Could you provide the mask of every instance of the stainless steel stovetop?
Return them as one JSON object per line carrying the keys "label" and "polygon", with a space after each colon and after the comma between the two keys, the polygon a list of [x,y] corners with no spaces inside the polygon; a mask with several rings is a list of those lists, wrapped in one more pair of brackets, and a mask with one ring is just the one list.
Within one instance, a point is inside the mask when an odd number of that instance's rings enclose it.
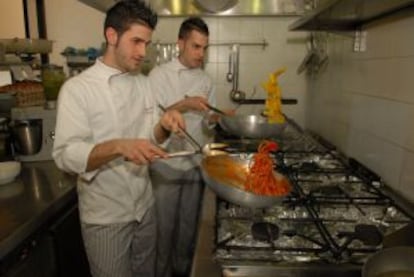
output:
{"label": "stainless steel stovetop", "polygon": [[[222,267],[224,276],[268,276],[292,276],[360,276],[361,266],[370,254],[375,252],[383,247],[384,238],[410,223],[414,219],[411,214],[402,208],[377,175],[354,160],[346,158],[324,142],[322,143],[309,134],[305,134],[290,126],[282,139],[277,141],[282,149],[273,155],[278,170],[290,179],[294,189],[281,205],[265,209],[251,209],[238,206],[222,200],[217,201],[215,224],[215,243],[214,258]],[[242,151],[255,151],[258,141],[223,139]]]}

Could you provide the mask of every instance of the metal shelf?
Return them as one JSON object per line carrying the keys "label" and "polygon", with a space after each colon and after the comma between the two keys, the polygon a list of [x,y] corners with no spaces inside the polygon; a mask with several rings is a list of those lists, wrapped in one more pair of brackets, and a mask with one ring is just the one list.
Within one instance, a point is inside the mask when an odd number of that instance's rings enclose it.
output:
{"label": "metal shelf", "polygon": [[298,20],[294,22],[289,26],[289,30],[293,31],[297,30],[320,31],[352,31],[357,29],[362,25],[386,16],[404,9],[414,6],[414,0],[339,0],[329,0]]}

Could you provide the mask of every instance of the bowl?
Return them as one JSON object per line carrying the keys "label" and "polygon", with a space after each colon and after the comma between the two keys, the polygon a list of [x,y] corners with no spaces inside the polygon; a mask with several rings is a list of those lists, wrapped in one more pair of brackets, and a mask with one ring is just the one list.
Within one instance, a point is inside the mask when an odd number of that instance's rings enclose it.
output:
{"label": "bowl", "polygon": [[0,185],[9,183],[13,181],[20,172],[21,170],[21,166],[20,162],[14,161],[8,161],[4,162],[0,162]]}
{"label": "bowl", "polygon": [[249,115],[234,115],[224,116],[220,117],[218,122],[221,128],[228,133],[242,138],[261,139],[271,138],[275,138],[280,137],[287,125],[286,123],[269,123],[267,118],[260,115],[251,114]]}

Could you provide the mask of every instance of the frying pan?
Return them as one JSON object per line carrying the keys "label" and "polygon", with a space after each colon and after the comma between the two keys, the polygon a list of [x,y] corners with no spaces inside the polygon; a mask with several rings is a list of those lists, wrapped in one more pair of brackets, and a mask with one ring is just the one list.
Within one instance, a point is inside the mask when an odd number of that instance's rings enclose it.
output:
{"label": "frying pan", "polygon": [[392,247],[383,249],[377,252],[370,256],[364,265],[362,271],[362,277],[398,277],[414,276],[414,247],[402,246]]}
{"label": "frying pan", "polygon": [[230,134],[235,135],[242,138],[263,139],[268,138],[274,138],[280,136],[286,127],[288,123],[268,123],[268,119],[260,115],[253,114],[245,115],[240,114],[238,115],[231,115],[227,116],[225,115],[220,117],[218,123],[222,129]]}
{"label": "frying pan", "polygon": [[[205,156],[201,163],[201,170],[202,176],[206,184],[221,198],[235,204],[250,208],[266,208],[281,203],[286,196],[274,196],[260,195],[244,190],[243,188],[249,168],[249,164],[253,156],[252,154],[230,154],[228,155]],[[278,180],[290,183],[286,177],[275,171],[274,172],[275,176]],[[228,159],[232,160],[231,167],[229,167]]]}

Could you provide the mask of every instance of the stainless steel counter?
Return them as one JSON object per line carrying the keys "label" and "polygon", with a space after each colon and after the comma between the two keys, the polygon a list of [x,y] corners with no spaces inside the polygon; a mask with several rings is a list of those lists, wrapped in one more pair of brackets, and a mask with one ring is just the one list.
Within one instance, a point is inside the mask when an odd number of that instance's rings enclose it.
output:
{"label": "stainless steel counter", "polygon": [[192,277],[201,277],[206,276],[210,277],[221,276],[221,270],[220,266],[213,261],[214,239],[214,231],[216,207],[216,197],[214,193],[206,186],[204,193],[202,208],[200,216],[198,233],[196,243],[196,247],[193,262],[191,274]]}
{"label": "stainless steel counter", "polygon": [[59,212],[63,208],[68,204],[76,200],[76,177],[64,173],[57,168],[52,160],[44,162],[40,162],[22,163],[22,169],[20,174],[13,182],[0,186],[0,259],[5,256],[29,236]]}

